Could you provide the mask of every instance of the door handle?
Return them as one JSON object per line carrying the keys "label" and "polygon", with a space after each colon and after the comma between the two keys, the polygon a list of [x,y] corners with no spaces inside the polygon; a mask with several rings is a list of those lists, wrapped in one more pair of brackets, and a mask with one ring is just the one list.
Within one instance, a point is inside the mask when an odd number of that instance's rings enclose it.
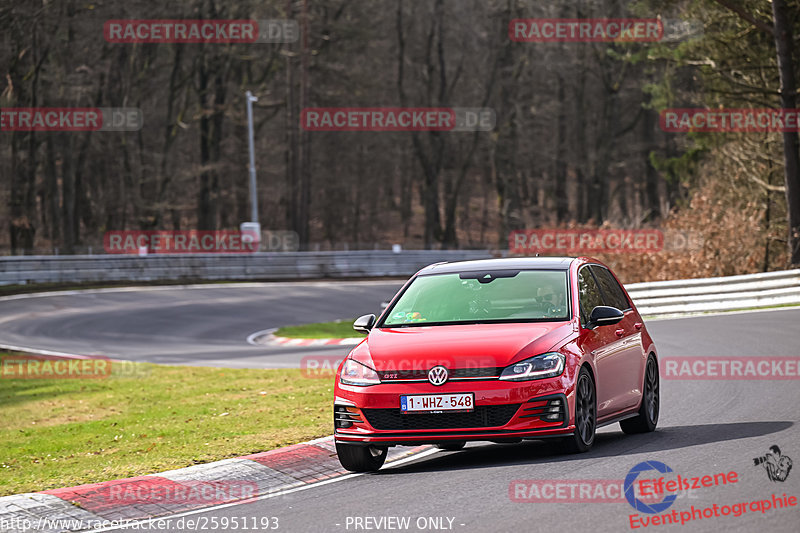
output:
{"label": "door handle", "polygon": [[641,330],[643,326],[643,323],[639,322],[638,322],[634,324],[634,328],[637,330]]}
{"label": "door handle", "polygon": [[621,337],[625,334],[624,329],[619,329],[615,330],[616,337]]}

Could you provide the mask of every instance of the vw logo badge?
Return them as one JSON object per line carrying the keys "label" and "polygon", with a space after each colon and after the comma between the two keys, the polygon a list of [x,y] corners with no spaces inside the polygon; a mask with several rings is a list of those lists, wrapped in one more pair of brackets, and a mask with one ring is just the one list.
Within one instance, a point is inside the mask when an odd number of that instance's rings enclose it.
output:
{"label": "vw logo badge", "polygon": [[443,366],[439,365],[434,367],[429,370],[428,375],[428,379],[431,384],[437,386],[443,385],[448,379],[448,370]]}

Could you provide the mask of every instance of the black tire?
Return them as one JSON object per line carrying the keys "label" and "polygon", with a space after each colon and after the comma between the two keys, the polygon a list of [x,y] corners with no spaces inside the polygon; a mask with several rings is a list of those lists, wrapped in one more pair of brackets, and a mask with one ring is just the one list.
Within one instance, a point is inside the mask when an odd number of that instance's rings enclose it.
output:
{"label": "black tire", "polygon": [[459,451],[465,447],[466,441],[452,441],[448,442],[444,442],[436,444],[437,448],[448,451]]}
{"label": "black tire", "polygon": [[379,470],[386,460],[388,447],[369,446],[344,444],[337,442],[336,449],[339,460],[342,466],[347,470],[354,472],[374,472]]}
{"label": "black tire", "polygon": [[588,451],[594,443],[596,431],[596,394],[595,385],[590,373],[586,367],[582,367],[579,372],[575,389],[575,432],[563,442],[568,453],[582,453]]}
{"label": "black tire", "polygon": [[636,434],[650,432],[654,431],[657,425],[660,409],[660,382],[658,365],[654,356],[650,354],[646,365],[643,388],[642,401],[637,416],[620,422],[620,426],[623,432],[627,434]]}

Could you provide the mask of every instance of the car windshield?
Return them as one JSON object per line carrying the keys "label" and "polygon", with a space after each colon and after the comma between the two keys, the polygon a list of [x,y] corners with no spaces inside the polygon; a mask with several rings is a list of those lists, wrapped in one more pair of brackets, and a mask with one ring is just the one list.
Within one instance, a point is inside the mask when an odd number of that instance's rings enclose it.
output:
{"label": "car windshield", "polygon": [[418,276],[409,286],[388,312],[382,326],[393,327],[440,325],[487,322],[510,322],[567,320],[569,316],[567,301],[567,275],[566,271],[538,270],[500,270],[496,271],[468,272]]}

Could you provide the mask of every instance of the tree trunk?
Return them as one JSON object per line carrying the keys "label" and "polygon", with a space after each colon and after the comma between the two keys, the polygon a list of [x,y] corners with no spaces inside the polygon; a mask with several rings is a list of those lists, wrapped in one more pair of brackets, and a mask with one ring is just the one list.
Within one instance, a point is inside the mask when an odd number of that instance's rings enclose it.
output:
{"label": "tree trunk", "polygon": [[[788,242],[791,265],[796,266],[800,265],[800,152],[797,131],[788,131],[783,134],[785,191],[788,214]],[[793,60],[793,50],[792,29],[789,20],[788,8],[784,0],[773,0],[774,35],[776,44],[781,87],[781,108],[792,111],[796,106],[796,83]]]}
{"label": "tree trunk", "polygon": [[208,167],[210,163],[210,148],[211,122],[208,107],[209,75],[208,68],[205,62],[206,58],[201,58],[198,64],[198,92],[201,115],[199,126],[200,130],[200,181],[197,200],[197,212],[198,230],[214,230],[214,216],[212,212],[213,208],[211,196],[211,181],[212,177]]}
{"label": "tree trunk", "polygon": [[59,194],[58,187],[57,168],[56,161],[57,157],[52,136],[48,136],[46,140],[46,159],[45,182],[43,207],[49,226],[47,234],[54,246],[60,239]]}
{"label": "tree trunk", "polygon": [[658,220],[662,217],[661,208],[661,202],[659,192],[659,178],[658,173],[650,161],[650,153],[655,145],[654,138],[656,119],[655,112],[649,109],[645,109],[642,125],[642,146],[641,153],[642,163],[645,169],[645,220],[650,221],[654,221]]}
{"label": "tree trunk", "polygon": [[[310,132],[304,128],[300,128],[299,133],[300,140],[298,157],[299,161],[299,202],[297,206],[298,225],[297,229],[300,245],[307,247],[310,240],[310,230],[309,225],[311,197],[311,145]],[[311,52],[309,46],[309,0],[303,0],[301,14],[301,73],[300,102],[298,107],[302,110],[310,105],[310,60]]]}
{"label": "tree trunk", "polygon": [[[286,221],[289,228],[299,234],[298,203],[299,190],[298,183],[298,149],[297,145],[298,133],[298,123],[299,115],[296,110],[294,71],[294,45],[290,43],[286,45],[286,83],[285,87],[286,121],[286,133],[285,174],[286,194],[285,198],[286,212]],[[286,11],[286,17],[291,19],[294,13],[292,0],[287,0]]]}
{"label": "tree trunk", "polygon": [[74,247],[77,240],[76,215],[76,204],[74,163],[72,155],[73,135],[70,133],[64,133],[60,135],[62,142],[62,174],[61,178],[62,190],[62,220],[64,252],[69,254],[74,252]]}
{"label": "tree trunk", "polygon": [[568,214],[568,206],[566,181],[567,177],[566,172],[566,129],[567,125],[566,114],[566,104],[564,84],[563,76],[557,75],[557,93],[558,111],[555,156],[554,174],[553,199],[556,222],[560,223],[564,221]]}

